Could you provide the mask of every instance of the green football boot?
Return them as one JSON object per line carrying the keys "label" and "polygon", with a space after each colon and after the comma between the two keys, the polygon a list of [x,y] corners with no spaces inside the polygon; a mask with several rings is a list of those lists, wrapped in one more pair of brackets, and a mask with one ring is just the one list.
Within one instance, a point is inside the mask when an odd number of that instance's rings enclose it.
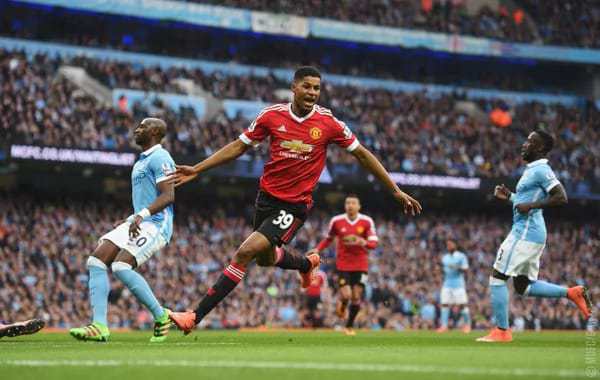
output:
{"label": "green football boot", "polygon": [[93,323],[83,327],[77,328],[73,328],[69,330],[70,335],[79,340],[86,341],[91,341],[104,342],[108,341],[110,333],[108,327],[103,324],[98,322]]}
{"label": "green football boot", "polygon": [[154,326],[153,335],[150,340],[151,343],[159,343],[164,342],[167,338],[168,333],[172,323],[169,318],[170,309],[164,309],[164,314],[159,319],[155,320]]}

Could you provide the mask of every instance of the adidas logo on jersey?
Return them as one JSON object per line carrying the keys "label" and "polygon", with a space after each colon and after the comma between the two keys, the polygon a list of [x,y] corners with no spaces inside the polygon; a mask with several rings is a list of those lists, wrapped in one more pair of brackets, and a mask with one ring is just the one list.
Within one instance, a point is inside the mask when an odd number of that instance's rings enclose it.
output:
{"label": "adidas logo on jersey", "polygon": [[282,132],[287,132],[287,130],[285,126],[286,125],[282,125],[276,130]]}

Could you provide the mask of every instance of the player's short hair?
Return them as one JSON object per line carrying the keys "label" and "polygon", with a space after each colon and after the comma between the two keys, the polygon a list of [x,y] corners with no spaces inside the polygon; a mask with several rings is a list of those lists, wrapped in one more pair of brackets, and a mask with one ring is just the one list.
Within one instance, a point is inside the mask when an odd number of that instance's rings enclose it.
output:
{"label": "player's short hair", "polygon": [[360,200],[359,196],[355,193],[350,193],[346,195],[345,199],[350,198],[354,198],[360,201]]}
{"label": "player's short hair", "polygon": [[552,150],[554,146],[555,140],[555,139],[552,134],[549,133],[542,129],[538,128],[534,132],[540,136],[543,142],[544,154],[546,154]]}
{"label": "player's short hair", "polygon": [[312,66],[302,66],[297,69],[294,74],[294,81],[301,80],[305,77],[309,76],[321,78],[321,74],[318,69]]}

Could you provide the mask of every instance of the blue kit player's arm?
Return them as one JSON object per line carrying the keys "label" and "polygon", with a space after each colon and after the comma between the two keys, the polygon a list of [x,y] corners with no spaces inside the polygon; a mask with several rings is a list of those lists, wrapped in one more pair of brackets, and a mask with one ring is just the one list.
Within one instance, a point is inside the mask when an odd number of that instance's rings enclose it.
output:
{"label": "blue kit player's arm", "polygon": [[130,225],[129,232],[132,237],[136,237],[139,233],[140,229],[140,225],[143,219],[159,212],[174,202],[175,198],[175,194],[174,185],[167,180],[168,175],[175,171],[175,165],[170,155],[157,153],[155,157],[152,157],[149,167],[154,178],[158,192],[159,193],[156,199],[146,208],[142,210],[134,216],[134,219]]}
{"label": "blue kit player's arm", "polygon": [[568,200],[565,189],[556,177],[552,170],[548,167],[538,170],[535,174],[535,180],[544,190],[549,196],[539,201],[522,203],[515,206],[520,213],[526,213],[533,209],[541,209],[559,206],[567,204]]}

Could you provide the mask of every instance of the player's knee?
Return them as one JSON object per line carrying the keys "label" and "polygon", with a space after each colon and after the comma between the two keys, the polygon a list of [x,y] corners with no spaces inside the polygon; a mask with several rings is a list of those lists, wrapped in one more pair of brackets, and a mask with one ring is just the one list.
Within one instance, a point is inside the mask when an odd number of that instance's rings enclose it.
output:
{"label": "player's knee", "polygon": [[234,261],[238,263],[246,265],[247,264],[253,259],[257,256],[258,252],[254,249],[255,248],[242,246],[238,249],[234,255]]}
{"label": "player's knee", "polygon": [[531,282],[528,278],[529,277],[525,276],[519,275],[513,279],[513,283],[515,291],[519,294],[521,295],[525,295],[526,291],[529,286]]}
{"label": "player's knee", "polygon": [[94,256],[89,256],[86,263],[87,268],[89,269],[92,267],[99,268],[104,270],[108,269],[106,264],[101,260],[98,258]]}
{"label": "player's knee", "polygon": [[506,282],[510,277],[494,269],[491,275],[490,280],[493,278]]}
{"label": "player's knee", "polygon": [[273,250],[268,250],[256,255],[255,258],[257,265],[261,266],[262,267],[269,267],[274,265],[275,263],[275,256]]}
{"label": "player's knee", "polygon": [[112,263],[111,268],[114,274],[118,276],[119,272],[132,269],[132,266],[129,264],[124,262],[118,261],[116,261]]}

